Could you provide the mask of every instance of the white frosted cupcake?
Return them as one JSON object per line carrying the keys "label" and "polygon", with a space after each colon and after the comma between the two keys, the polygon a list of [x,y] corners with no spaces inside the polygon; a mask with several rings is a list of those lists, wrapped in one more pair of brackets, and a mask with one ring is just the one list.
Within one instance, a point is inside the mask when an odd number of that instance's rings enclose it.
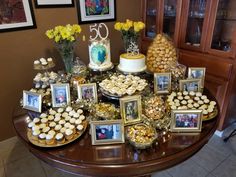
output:
{"label": "white frosted cupcake", "polygon": [[185,100],[189,100],[190,98],[187,94],[184,98]]}
{"label": "white frosted cupcake", "polygon": [[72,107],[69,106],[66,108],[66,112],[69,112],[73,110]]}
{"label": "white frosted cupcake", "polygon": [[198,109],[199,105],[198,103],[194,103],[193,105],[196,109],[197,107]]}
{"label": "white frosted cupcake", "polygon": [[50,131],[50,127],[44,127],[42,130],[43,133],[48,133],[46,132]]}
{"label": "white frosted cupcake", "polygon": [[38,125],[34,125],[32,128],[32,131],[39,130],[40,130],[40,127]]}
{"label": "white frosted cupcake", "polygon": [[56,130],[54,131],[60,131],[60,130],[62,127],[62,125],[58,125],[60,124],[56,125],[54,129]]}
{"label": "white frosted cupcake", "polygon": [[192,104],[188,104],[187,106],[190,110],[191,108],[192,110],[193,106]]}
{"label": "white frosted cupcake", "polygon": [[210,101],[210,103],[208,104],[215,106],[216,104],[216,102],[214,101]]}
{"label": "white frosted cupcake", "polygon": [[32,134],[32,136],[33,134],[32,139],[36,141],[38,140],[38,137],[41,132],[41,131],[37,129],[33,131]]}
{"label": "white frosted cupcake", "polygon": [[200,98],[196,96],[197,97],[194,97],[195,102],[196,101],[199,101],[200,99]]}
{"label": "white frosted cupcake", "polygon": [[69,116],[73,117],[75,113],[75,111],[73,110],[69,112]]}
{"label": "white frosted cupcake", "polygon": [[185,96],[189,94],[187,91],[183,91],[183,95],[185,95]]}
{"label": "white frosted cupcake", "polygon": [[33,119],[33,122],[36,124],[40,122],[40,119],[36,117],[36,118]]}
{"label": "white frosted cupcake", "polygon": [[57,124],[54,122],[50,122],[49,125],[49,127],[54,128]]}
{"label": "white frosted cupcake", "polygon": [[194,95],[195,97],[195,92],[194,91],[190,91],[189,94],[189,95],[193,97]]}
{"label": "white frosted cupcake", "polygon": [[55,115],[57,112],[55,110],[51,109],[49,111],[50,116],[51,115]]}
{"label": "white frosted cupcake", "polygon": [[61,133],[57,133],[55,137],[56,140],[58,144],[64,144],[65,142],[65,136]]}
{"label": "white frosted cupcake", "polygon": [[177,103],[178,102],[179,104],[180,100],[176,99],[175,99],[174,102]]}
{"label": "white frosted cupcake", "polygon": [[72,118],[70,116],[66,116],[65,119],[65,121],[68,121]]}
{"label": "white frosted cupcake", "polygon": [[49,115],[47,119],[50,121],[54,120],[54,116],[53,115]]}
{"label": "white frosted cupcake", "polygon": [[75,118],[77,118],[81,115],[79,113],[75,113],[73,116]]}
{"label": "white frosted cupcake", "polygon": [[46,142],[46,134],[45,133],[41,133],[40,135],[39,133],[38,139],[41,144],[45,144]]}
{"label": "white frosted cupcake", "polygon": [[82,115],[78,118],[82,121],[85,120],[85,116],[83,115]]}
{"label": "white frosted cupcake", "polygon": [[180,103],[176,102],[178,103],[175,103],[175,106],[178,107],[180,106]]}
{"label": "white frosted cupcake", "polygon": [[40,129],[42,129],[46,127],[46,125],[47,124],[43,123],[39,125]]}
{"label": "white frosted cupcake", "polygon": [[67,140],[71,140],[72,139],[74,135],[73,136],[73,131],[70,129],[66,129],[65,134],[65,136]]}
{"label": "white frosted cupcake", "polygon": [[68,116],[69,115],[68,112],[63,112],[62,114],[62,118],[63,116],[64,118]]}
{"label": "white frosted cupcake", "polygon": [[69,128],[71,124],[67,122],[68,123],[64,124],[64,127],[68,129]]}
{"label": "white frosted cupcake", "polygon": [[198,103],[199,105],[203,105],[205,103],[201,100],[199,100]]}
{"label": "white frosted cupcake", "polygon": [[42,118],[41,121],[42,123],[46,124],[48,121],[48,119],[46,118]]}
{"label": "white frosted cupcake", "polygon": [[83,110],[82,109],[78,109],[77,112],[77,113],[82,114],[83,112]]}
{"label": "white frosted cupcake", "polygon": [[78,118],[75,122],[76,125],[78,125],[82,123],[83,122],[79,119]]}
{"label": "white frosted cupcake", "polygon": [[203,100],[207,99],[207,96],[203,95],[204,96],[201,96],[202,101]]}
{"label": "white frosted cupcake", "polygon": [[58,108],[57,112],[60,113],[61,113],[65,110],[62,108]]}
{"label": "white frosted cupcake", "polygon": [[60,133],[61,133],[65,134],[66,128],[64,127],[60,129]]}
{"label": "white frosted cupcake", "polygon": [[200,92],[196,92],[196,96],[199,97],[203,96],[202,95],[202,93]]}
{"label": "white frosted cupcake", "polygon": [[47,114],[46,113],[42,113],[40,116],[40,118],[46,118],[47,116]]}
{"label": "white frosted cupcake", "polygon": [[209,99],[204,99],[204,101],[203,99],[204,103],[208,104],[210,101]]}
{"label": "white frosted cupcake", "polygon": [[76,120],[75,118],[72,118],[68,121],[72,124],[74,124]]}
{"label": "white frosted cupcake", "polygon": [[186,101],[190,104],[194,103],[193,102],[193,101],[194,100],[190,99]]}
{"label": "white frosted cupcake", "polygon": [[187,103],[187,101],[186,100],[182,100],[181,103],[181,104],[186,105]]}
{"label": "white frosted cupcake", "polygon": [[59,117],[60,118],[61,117],[61,113],[56,113],[55,116],[55,118]]}
{"label": "white frosted cupcake", "polygon": [[29,122],[28,124],[28,128],[31,132],[33,126],[35,126],[35,123],[33,122]]}
{"label": "white frosted cupcake", "polygon": [[177,96],[178,100],[183,100],[183,96],[178,96],[178,98]]}
{"label": "white frosted cupcake", "polygon": [[178,96],[182,96],[182,92],[178,92],[177,94]]}
{"label": "white frosted cupcake", "polygon": [[53,136],[54,137],[56,133],[54,130],[51,130],[47,133]]}
{"label": "white frosted cupcake", "polygon": [[46,136],[46,144],[51,145],[55,144],[55,140],[52,135],[48,134]]}
{"label": "white frosted cupcake", "polygon": [[55,117],[54,121],[57,123],[62,119],[59,117]]}
{"label": "white frosted cupcake", "polygon": [[78,131],[79,131],[83,130],[83,125],[79,125],[76,127]]}
{"label": "white frosted cupcake", "polygon": [[63,125],[67,122],[64,120],[60,120],[59,123],[61,125]]}

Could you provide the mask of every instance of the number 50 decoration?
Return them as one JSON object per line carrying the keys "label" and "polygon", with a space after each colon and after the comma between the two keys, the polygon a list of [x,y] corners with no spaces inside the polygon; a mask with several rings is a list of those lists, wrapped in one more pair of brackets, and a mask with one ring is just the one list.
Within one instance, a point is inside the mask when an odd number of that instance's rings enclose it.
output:
{"label": "number 50 decoration", "polygon": [[[94,37],[90,36],[90,40],[96,40],[98,39],[105,40],[107,39],[109,35],[109,31],[107,27],[104,23],[100,23],[99,25],[95,24],[90,26],[90,32],[95,32],[95,36]],[[102,36],[100,32],[100,30],[104,27],[105,29],[105,37]]]}

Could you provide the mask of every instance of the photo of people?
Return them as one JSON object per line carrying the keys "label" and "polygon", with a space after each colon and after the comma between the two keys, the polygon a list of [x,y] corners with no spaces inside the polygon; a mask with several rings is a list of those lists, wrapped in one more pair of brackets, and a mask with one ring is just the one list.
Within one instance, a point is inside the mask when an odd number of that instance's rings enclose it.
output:
{"label": "photo of people", "polygon": [[66,84],[51,84],[52,98],[52,103],[53,107],[59,107],[67,105],[70,103],[70,88],[68,83],[64,83]]}
{"label": "photo of people", "polygon": [[86,87],[82,87],[81,89],[82,95],[82,99],[87,100],[94,100],[94,88],[92,86],[88,87],[90,86]]}
{"label": "photo of people", "polygon": [[171,73],[155,73],[154,76],[154,89],[155,93],[168,93],[171,87]]}
{"label": "photo of people", "polygon": [[97,90],[96,83],[91,83],[87,84],[82,84],[78,85],[78,98],[83,100],[87,100],[95,102],[97,102]]}
{"label": "photo of people", "polygon": [[119,124],[112,124],[110,125],[97,125],[95,126],[96,134],[96,140],[109,140],[107,139],[117,140],[121,139],[121,125]]}
{"label": "photo of people", "polygon": [[157,76],[157,87],[159,91],[163,91],[168,90],[169,81],[169,77],[167,76]]}
{"label": "photo of people", "polygon": [[127,121],[131,120],[138,119],[139,115],[138,117],[138,105],[137,101],[129,101],[131,102],[126,102],[125,105],[125,117]]}
{"label": "photo of people", "polygon": [[196,92],[199,91],[199,81],[189,81],[184,83],[183,84],[183,91],[188,91],[188,92],[192,91]]}
{"label": "photo of people", "polygon": [[202,70],[192,70],[191,73],[191,78],[200,79],[204,76],[204,71]]}
{"label": "photo of people", "polygon": [[23,108],[25,108],[25,109],[37,112],[41,112],[42,104],[42,95],[34,92],[28,91],[23,91]]}
{"label": "photo of people", "polygon": [[37,109],[39,106],[39,100],[38,96],[34,95],[28,95],[27,100],[27,105],[29,106]]}
{"label": "photo of people", "polygon": [[55,88],[54,92],[55,90],[55,98],[56,104],[64,104],[62,103],[66,104],[67,103],[66,88],[62,87],[57,87],[59,88]]}
{"label": "photo of people", "polygon": [[176,123],[176,127],[179,128],[196,128],[198,125],[198,121],[199,115],[197,114],[175,114]]}

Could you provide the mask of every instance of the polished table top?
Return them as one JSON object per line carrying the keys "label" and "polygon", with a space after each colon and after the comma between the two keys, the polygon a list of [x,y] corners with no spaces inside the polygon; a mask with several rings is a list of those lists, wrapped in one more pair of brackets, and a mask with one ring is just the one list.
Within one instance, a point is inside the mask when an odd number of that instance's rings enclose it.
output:
{"label": "polished table top", "polygon": [[190,134],[176,133],[169,133],[164,136],[160,136],[158,139],[158,144],[153,145],[153,147],[145,150],[135,150],[126,140],[126,144],[106,145],[97,145],[95,146],[91,145],[91,138],[89,134],[89,129],[77,140],[65,146],[54,148],[42,148],[32,145],[27,138],[27,125],[26,120],[28,116],[25,112],[20,111],[17,115],[13,117],[13,124],[18,135],[23,141],[31,152],[40,159],[57,168],[72,173],[79,174],[83,176],[120,176],[140,176],[152,173],[163,169],[168,168],[185,160],[199,150],[202,146],[206,144],[215,131],[217,126],[217,118],[211,120],[203,123],[201,133]]}

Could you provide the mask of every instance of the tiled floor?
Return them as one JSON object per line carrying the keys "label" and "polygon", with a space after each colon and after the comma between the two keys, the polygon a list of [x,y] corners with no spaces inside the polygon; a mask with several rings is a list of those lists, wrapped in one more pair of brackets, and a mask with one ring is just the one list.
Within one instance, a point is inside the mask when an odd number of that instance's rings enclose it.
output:
{"label": "tiled floor", "polygon": [[[158,172],[153,174],[152,177],[236,177],[236,136],[232,137],[227,143],[223,142],[222,138],[217,137],[219,136],[214,135],[210,140],[208,144],[203,147],[198,153],[189,159],[182,163],[164,171]],[[75,175],[69,174],[58,170],[42,162],[33,156],[19,140],[15,136],[13,138],[0,142],[0,177],[76,177]],[[224,136],[227,136],[235,126],[233,126],[225,131]]]}

